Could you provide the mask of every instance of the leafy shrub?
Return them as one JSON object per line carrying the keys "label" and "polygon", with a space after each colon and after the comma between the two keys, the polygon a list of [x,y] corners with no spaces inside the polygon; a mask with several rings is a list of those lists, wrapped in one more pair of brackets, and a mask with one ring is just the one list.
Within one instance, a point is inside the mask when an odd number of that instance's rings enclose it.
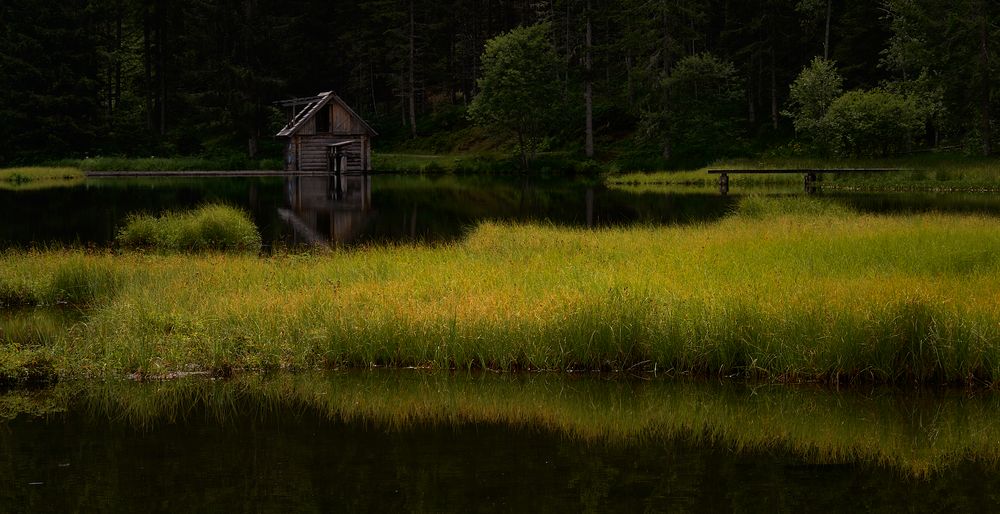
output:
{"label": "leafy shrub", "polygon": [[223,205],[206,205],[192,211],[179,213],[170,213],[158,218],[147,215],[135,215],[130,217],[117,236],[117,243],[125,248],[167,251],[210,251],[259,252],[261,244],[261,237],[256,227],[245,212],[239,209]]}
{"label": "leafy shrub", "polygon": [[822,120],[820,129],[827,143],[835,154],[845,157],[872,156],[886,156],[902,152],[910,148],[915,137],[925,127],[922,112],[913,98],[879,89],[868,91],[851,91],[836,99],[830,106]]}

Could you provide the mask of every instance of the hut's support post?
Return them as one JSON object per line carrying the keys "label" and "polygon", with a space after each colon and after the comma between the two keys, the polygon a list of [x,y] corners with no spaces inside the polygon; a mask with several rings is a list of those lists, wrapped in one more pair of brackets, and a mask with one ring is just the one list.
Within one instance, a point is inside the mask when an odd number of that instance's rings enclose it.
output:
{"label": "hut's support post", "polygon": [[720,194],[727,195],[729,191],[729,178],[727,173],[721,173],[718,180],[718,183]]}

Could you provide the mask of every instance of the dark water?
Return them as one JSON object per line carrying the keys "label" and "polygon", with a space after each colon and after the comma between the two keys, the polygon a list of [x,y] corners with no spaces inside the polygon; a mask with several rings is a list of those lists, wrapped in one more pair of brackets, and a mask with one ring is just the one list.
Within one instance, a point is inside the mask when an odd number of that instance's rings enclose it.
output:
{"label": "dark water", "polygon": [[[920,512],[989,512],[1000,508],[1000,479],[993,449],[978,437],[997,434],[995,398],[921,398],[914,392],[843,393],[786,387],[757,390],[746,386],[595,378],[442,375],[413,372],[372,372],[353,374],[313,374],[221,382],[187,379],[170,383],[62,385],[50,390],[7,393],[0,403],[0,512],[186,511],[211,512],[470,512],[604,512],[671,511],[710,512],[824,512],[837,511]],[[929,473],[916,473],[927,462],[940,466]],[[957,428],[970,429],[968,434],[939,434]],[[768,437],[754,425],[777,429]]]}
{"label": "dark water", "polygon": [[[764,512],[992,512],[1000,509],[1000,395],[935,391],[838,391],[816,388],[552,375],[472,376],[410,372],[257,375],[220,382],[195,377],[160,383],[63,383],[47,389],[0,392],[0,512],[329,512],[333,511],[504,512]],[[474,224],[487,220],[547,222],[564,226],[667,225],[715,221],[732,210],[739,194],[723,197],[710,190],[637,192],[584,182],[440,177],[349,177],[338,194],[327,179],[166,179],[90,180],[79,186],[32,191],[0,191],[0,248],[46,244],[108,247],[130,213],[178,210],[221,201],[250,211],[268,245],[457,240]],[[1000,215],[1000,196],[984,194],[894,194],[824,193],[858,211],[884,213],[955,212]],[[1,313],[0,344],[45,339],[63,328],[61,318],[37,311]]]}
{"label": "dark water", "polygon": [[[345,178],[339,194],[327,178],[199,178],[91,179],[78,186],[24,191],[0,190],[0,247],[44,246],[48,244],[109,247],[130,214],[189,209],[213,201],[242,207],[251,213],[267,246],[414,241],[433,242],[460,239],[468,229],[485,220],[546,222],[575,227],[645,224],[664,225],[714,221],[729,213],[742,192],[725,197],[710,189],[633,192],[584,181],[512,178],[372,176]],[[832,197],[864,212],[920,212],[937,211],[1000,214],[1000,195],[983,194],[863,193],[827,193]]]}
{"label": "dark water", "polygon": [[541,221],[570,226],[603,226],[642,223],[678,223],[719,218],[727,212],[732,201],[707,193],[687,195],[635,195],[570,180],[529,182],[516,178],[430,178],[395,176],[345,177],[339,195],[329,179],[313,177],[288,178],[114,179],[90,179],[81,186],[27,191],[0,191],[0,219],[8,220],[0,228],[0,246],[22,246],[54,244],[110,246],[129,214],[189,209],[208,202],[220,202],[244,208],[252,214],[266,244],[354,243],[413,241],[437,242],[458,239],[471,227],[484,220]]}

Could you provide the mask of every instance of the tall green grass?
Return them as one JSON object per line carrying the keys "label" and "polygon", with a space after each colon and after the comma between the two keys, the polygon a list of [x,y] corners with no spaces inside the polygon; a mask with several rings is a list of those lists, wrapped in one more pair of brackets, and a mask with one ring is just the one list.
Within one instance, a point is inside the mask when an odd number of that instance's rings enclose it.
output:
{"label": "tall green grass", "polygon": [[586,230],[487,223],[473,230],[464,241],[435,247],[385,246],[335,251],[329,255],[206,255],[90,254],[78,251],[10,252],[0,257],[0,291],[17,298],[47,298],[62,280],[59,270],[73,262],[114,270],[120,282],[89,302],[86,319],[54,344],[60,373],[68,375],[137,371],[154,376],[194,364],[216,371],[324,367],[414,366],[453,369],[633,370],[793,381],[912,383],[999,383],[1000,372],[1000,235],[994,218],[939,215],[892,217],[848,214],[812,198],[777,203],[750,198],[722,223],[681,227]]}
{"label": "tall green grass", "polygon": [[261,237],[254,223],[245,212],[237,208],[222,205],[210,204],[185,212],[174,212],[155,217],[148,215],[134,215],[130,217],[116,238],[117,243],[125,248],[146,250],[169,251],[209,251],[260,252]]}
{"label": "tall green grass", "polygon": [[1000,460],[1000,406],[995,396],[914,391],[904,394],[890,390],[839,391],[808,386],[776,387],[684,380],[656,380],[642,381],[544,374],[512,376],[377,371],[362,373],[312,373],[238,377],[230,381],[181,380],[151,384],[118,381],[65,383],[29,396],[19,392],[0,396],[0,419],[25,414],[43,417],[69,410],[147,430],[200,412],[222,426],[251,412],[263,417],[276,412],[314,413],[331,421],[360,424],[379,430],[440,429],[485,424],[552,432],[583,442],[628,447],[661,446],[675,440],[742,453],[787,452],[812,464],[863,464],[890,467],[908,475],[928,477],[971,459],[993,469]]}

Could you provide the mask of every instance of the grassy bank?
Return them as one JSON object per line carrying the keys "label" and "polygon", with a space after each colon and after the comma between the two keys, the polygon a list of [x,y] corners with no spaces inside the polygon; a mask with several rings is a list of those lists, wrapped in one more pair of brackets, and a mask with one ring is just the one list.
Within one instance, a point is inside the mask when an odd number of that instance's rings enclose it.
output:
{"label": "grassy bank", "polygon": [[119,157],[100,157],[81,159],[73,159],[57,161],[53,165],[74,167],[85,172],[94,171],[225,171],[252,170],[283,170],[283,163],[281,159],[266,158],[262,159],[251,159],[241,155],[220,157],[157,157],[141,158]]}
{"label": "grassy bank", "polygon": [[[757,169],[840,168],[899,168],[913,171],[865,174],[833,174],[821,175],[820,187],[867,190],[953,190],[1000,191],[1000,159],[943,154],[925,154],[913,156],[879,159],[851,159],[785,158],[741,159],[721,161],[696,170],[643,173],[621,173],[608,176],[608,183],[624,185],[668,185],[713,186],[719,177],[707,173],[708,169],[747,168]],[[744,185],[773,186],[802,184],[802,176],[795,174],[761,174],[743,175],[730,175],[730,185],[735,186]]]}
{"label": "grassy bank", "polygon": [[77,185],[83,181],[85,175],[79,169],[71,167],[22,167],[18,168],[8,168],[0,169],[0,189],[20,190],[56,187],[63,185]]}
{"label": "grassy bank", "polygon": [[821,201],[801,198],[789,202],[745,199],[742,212],[714,225],[586,231],[539,226],[481,225],[462,242],[436,247],[377,247],[322,256],[290,255],[271,257],[208,255],[201,256],[91,253],[75,251],[9,252],[0,257],[0,304],[23,306],[73,304],[84,310],[86,320],[34,343],[7,341],[4,351],[48,355],[58,376],[162,374],[193,364],[216,371],[349,366],[427,366],[436,368],[653,370],[716,376],[738,375],[765,379],[921,383],[997,383],[1000,379],[1000,241],[995,218],[931,215],[907,217],[858,216]]}

